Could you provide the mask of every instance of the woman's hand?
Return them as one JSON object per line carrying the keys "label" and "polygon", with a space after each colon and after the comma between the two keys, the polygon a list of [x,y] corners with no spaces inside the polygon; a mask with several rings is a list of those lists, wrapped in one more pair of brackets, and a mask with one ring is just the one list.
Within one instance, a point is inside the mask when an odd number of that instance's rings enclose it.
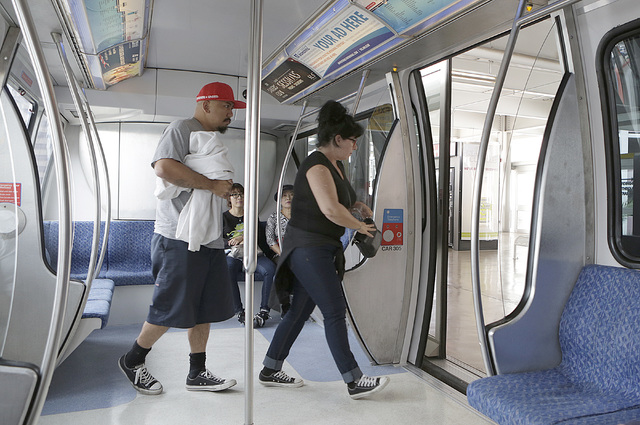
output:
{"label": "woman's hand", "polygon": [[357,232],[364,234],[370,237],[374,237],[373,236],[372,232],[376,231],[376,227],[374,222],[370,224],[363,222],[361,222],[361,224],[360,228],[356,229]]}
{"label": "woman's hand", "polygon": [[351,208],[353,210],[357,211],[362,217],[363,218],[369,218],[373,217],[373,213],[372,211],[367,205],[360,201],[356,201]]}
{"label": "woman's hand", "polygon": [[231,246],[241,245],[243,242],[243,236],[237,236],[235,237],[230,239],[228,243]]}

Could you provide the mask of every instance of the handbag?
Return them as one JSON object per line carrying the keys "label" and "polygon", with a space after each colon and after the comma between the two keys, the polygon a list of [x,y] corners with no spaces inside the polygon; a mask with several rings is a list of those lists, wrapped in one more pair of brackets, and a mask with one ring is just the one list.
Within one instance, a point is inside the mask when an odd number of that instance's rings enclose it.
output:
{"label": "handbag", "polygon": [[[362,233],[356,232],[354,236],[353,243],[357,246],[361,253],[365,258],[371,258],[375,256],[380,246],[382,237],[381,232],[377,228],[371,232],[373,236],[372,237]],[[362,221],[367,224],[373,224],[375,227],[375,222],[370,218],[367,218]]]}

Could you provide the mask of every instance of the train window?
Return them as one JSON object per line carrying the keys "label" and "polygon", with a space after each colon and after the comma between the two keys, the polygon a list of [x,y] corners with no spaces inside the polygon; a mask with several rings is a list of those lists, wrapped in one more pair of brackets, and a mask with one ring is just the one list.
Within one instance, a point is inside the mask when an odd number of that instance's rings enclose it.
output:
{"label": "train window", "polygon": [[52,159],[53,148],[49,122],[47,116],[43,114],[40,120],[34,143],[34,151],[40,184],[42,188],[48,175],[48,172],[52,163],[51,159]]}
{"label": "train window", "polygon": [[609,190],[613,189],[614,212],[609,214],[609,222],[614,228],[613,233],[614,254],[625,264],[637,267],[640,262],[640,225],[634,219],[640,217],[640,199],[635,203],[636,198],[640,198],[640,179],[635,178],[640,172],[640,36],[637,32],[633,35],[624,35],[611,43],[609,49],[605,54],[605,73],[607,92],[605,96],[608,100],[606,107],[610,108],[608,137],[612,140],[608,144],[609,178]]}
{"label": "train window", "polygon": [[15,103],[17,107],[21,117],[26,129],[30,128],[31,121],[34,116],[35,108],[36,104],[34,100],[30,98],[24,90],[20,88],[15,88],[11,85],[7,85],[9,92]]}
{"label": "train window", "polygon": [[367,112],[356,116],[356,120],[365,128],[365,132],[358,142],[358,148],[350,158],[346,171],[350,181],[356,192],[358,199],[370,206],[373,206],[373,193],[377,171],[388,136],[395,119],[392,106],[391,104],[383,104]]}

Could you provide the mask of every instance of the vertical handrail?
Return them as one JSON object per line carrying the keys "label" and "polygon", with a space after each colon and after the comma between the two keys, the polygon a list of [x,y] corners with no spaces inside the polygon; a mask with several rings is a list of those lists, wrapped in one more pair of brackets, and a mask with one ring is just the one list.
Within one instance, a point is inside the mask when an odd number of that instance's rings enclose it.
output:
{"label": "vertical handrail", "polygon": [[278,237],[278,245],[282,254],[282,245],[281,216],[281,201],[283,190],[283,185],[284,179],[290,158],[292,154],[295,143],[307,105],[307,99],[303,103],[302,109],[285,157],[279,178],[276,205],[276,229]]}
{"label": "vertical handrail", "polygon": [[70,269],[71,229],[70,187],[68,158],[64,140],[63,129],[50,75],[47,69],[46,62],[37,36],[37,32],[26,0],[12,0],[19,24],[23,32],[25,43],[34,64],[34,71],[40,88],[51,125],[51,132],[54,144],[53,155],[56,168],[59,203],[58,210],[60,223],[59,230],[57,273],[52,313],[45,350],[42,361],[40,382],[32,403],[32,407],[25,421],[26,425],[35,424],[39,418],[49,387],[56,363],[63,325],[68,294]]}
{"label": "vertical handrail", "polygon": [[[245,155],[245,184],[248,195],[245,212],[243,260],[245,271],[245,303],[248,312],[252,312],[254,293],[254,275],[257,259],[257,208],[258,202],[257,179],[259,170],[260,116],[261,84],[263,5],[263,0],[252,0],[251,5],[251,16],[249,42],[249,51],[247,89],[249,96],[246,116]],[[254,356],[253,323],[250,314],[245,324],[245,425],[253,425],[253,398],[254,394],[253,363]]]}
{"label": "vertical handrail", "polygon": [[101,161],[104,172],[104,180],[106,196],[106,208],[105,227],[103,237],[102,248],[95,271],[94,279],[100,272],[107,248],[107,244],[110,230],[110,225],[112,214],[111,196],[110,185],[110,180],[107,165],[106,157],[99,135],[95,121],[91,112],[89,104],[84,93],[80,89],[79,94],[81,93],[82,95],[81,99],[86,108],[90,126],[93,133],[93,140],[97,148]]}
{"label": "vertical handrail", "polygon": [[96,213],[94,221],[94,225],[90,257],[87,274],[86,283],[86,289],[83,300],[82,306],[86,300],[94,278],[97,274],[96,269],[96,259],[98,255],[100,233],[101,213],[101,196],[100,181],[98,171],[98,166],[93,142],[85,111],[81,103],[75,78],[68,62],[60,34],[53,32],[51,35],[59,54],[63,66],[63,70],[66,78],[73,102],[78,112],[80,119],[82,129],[86,136],[88,148],[90,153],[96,204]]}
{"label": "vertical handrail", "polygon": [[[77,98],[80,104],[76,104],[76,108],[82,113],[82,117],[87,119],[90,131],[89,132],[83,127],[88,140],[92,143],[94,157],[99,156],[104,174],[104,180],[100,178],[100,182],[104,181],[105,188],[106,210],[105,226],[102,243],[102,248],[94,270],[92,280],[96,278],[100,272],[106,252],[112,212],[111,206],[110,180],[107,166],[106,157],[92,112],[86,96],[79,83],[72,72],[65,54],[63,61],[68,68],[74,85],[76,89]],[[97,191],[99,202],[97,207],[101,209],[103,196],[101,191],[98,187]],[[63,49],[64,47],[61,40],[60,42]],[[59,38],[61,34],[57,34]],[[96,151],[98,155],[94,155]],[[100,213],[97,217],[101,217]],[[98,173],[100,171],[98,166]]]}
{"label": "vertical handrail", "polygon": [[484,365],[488,376],[494,375],[495,371],[492,364],[486,335],[481,295],[479,261],[479,222],[482,184],[487,150],[494,117],[512,54],[515,47],[519,28],[518,21],[525,8],[526,0],[520,0],[501,64],[497,75],[495,84],[485,118],[480,146],[478,152],[473,196],[471,234],[471,262],[472,288],[478,337]]}

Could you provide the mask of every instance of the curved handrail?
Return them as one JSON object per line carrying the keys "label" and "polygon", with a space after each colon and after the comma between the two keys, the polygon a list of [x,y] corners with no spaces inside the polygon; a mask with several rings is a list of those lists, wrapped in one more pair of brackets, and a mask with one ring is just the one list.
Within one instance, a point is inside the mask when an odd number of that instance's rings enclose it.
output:
{"label": "curved handrail", "polygon": [[520,27],[572,4],[579,0],[560,0],[526,15],[522,17],[525,7],[525,0],[520,0],[498,74],[485,119],[480,146],[478,153],[474,186],[472,210],[471,237],[471,263],[472,287],[477,329],[483,360],[487,375],[494,375],[495,371],[491,359],[487,342],[482,305],[481,294],[479,263],[479,222],[482,181],[487,150],[493,120],[504,81]]}
{"label": "curved handrail", "polygon": [[91,158],[91,166],[93,177],[93,183],[95,192],[96,208],[90,258],[87,272],[86,285],[87,289],[83,297],[83,303],[80,305],[84,305],[93,282],[94,277],[97,275],[96,268],[96,258],[98,255],[100,231],[101,213],[101,192],[96,155],[85,112],[77,91],[77,86],[75,78],[68,62],[60,34],[53,32],[51,35],[59,54],[63,66],[63,70],[66,78],[73,102],[80,118],[82,129],[86,136]]}
{"label": "curved handrail", "polygon": [[46,62],[39,42],[36,29],[26,0],[12,0],[20,27],[23,31],[26,46],[34,64],[34,71],[40,88],[51,125],[51,132],[54,144],[53,156],[56,167],[59,203],[58,213],[60,222],[59,231],[57,273],[51,321],[41,368],[41,378],[38,389],[32,402],[32,407],[25,421],[27,425],[35,424],[40,415],[56,364],[58,349],[60,342],[64,319],[69,286],[71,241],[71,222],[69,166],[62,125],[51,78],[46,66]]}
{"label": "curved handrail", "polygon": [[487,342],[481,296],[479,261],[479,223],[482,183],[487,150],[493,121],[508,68],[509,62],[514,49],[519,29],[517,23],[525,8],[526,0],[520,0],[508,41],[504,52],[504,56],[499,69],[487,112],[485,118],[481,140],[477,158],[472,207],[471,240],[471,260],[472,288],[478,336],[482,354],[483,361],[487,375],[490,376],[495,374],[488,348]]}

